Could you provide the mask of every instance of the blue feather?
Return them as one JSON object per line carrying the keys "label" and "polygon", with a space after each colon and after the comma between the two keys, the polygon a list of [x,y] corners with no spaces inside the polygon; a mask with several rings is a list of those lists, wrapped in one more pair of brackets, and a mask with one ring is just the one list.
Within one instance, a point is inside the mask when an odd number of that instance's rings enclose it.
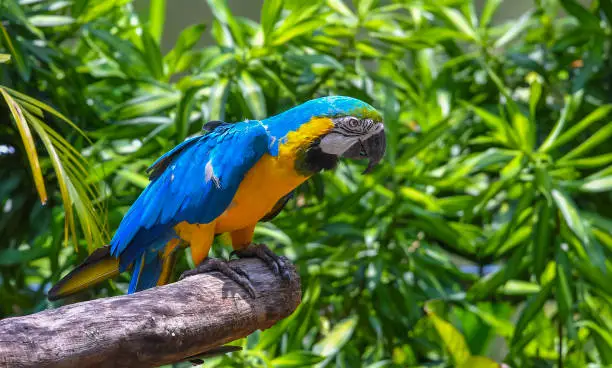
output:
{"label": "blue feather", "polygon": [[[111,254],[120,258],[120,267],[123,271],[133,263],[136,270],[129,290],[141,289],[141,285],[152,285],[156,280],[157,265],[148,257],[142,267],[143,273],[137,272],[142,264],[142,255],[161,247],[171,239],[177,237],[174,227],[179,223],[185,221],[192,223],[209,223],[225,211],[233,198],[246,172],[267,152],[269,144],[269,135],[259,121],[249,121],[220,126],[208,134],[190,139],[182,143],[156,161],[151,167],[153,173],[151,182],[134,203],[123,219],[111,242]],[[206,176],[206,166],[210,161],[215,179]],[[152,275],[144,281],[137,281],[144,275]]]}
{"label": "blue feather", "polygon": [[154,287],[156,285],[162,270],[162,266],[161,259],[158,252],[147,252],[145,255],[144,264],[141,272],[139,276],[137,284],[134,290],[129,293],[141,291],[146,289]]}
{"label": "blue feather", "polygon": [[128,289],[129,294],[133,293],[136,289],[138,282],[139,277],[142,270],[143,262],[144,255],[141,255],[136,261],[134,267],[134,271],[132,275]]}

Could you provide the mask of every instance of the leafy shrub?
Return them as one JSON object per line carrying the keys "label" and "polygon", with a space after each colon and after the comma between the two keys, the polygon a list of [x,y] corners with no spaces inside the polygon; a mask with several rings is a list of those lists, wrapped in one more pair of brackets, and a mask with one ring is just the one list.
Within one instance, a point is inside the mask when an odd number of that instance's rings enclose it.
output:
{"label": "leafy shrub", "polygon": [[[612,27],[612,1],[600,0],[585,8],[574,0],[535,1],[533,8],[516,20],[498,26],[490,23],[501,1],[489,0],[477,14],[473,2],[464,0],[412,1],[265,1],[259,23],[233,15],[223,0],[208,0],[216,21],[185,28],[171,51],[163,55],[158,44],[163,30],[163,1],[153,1],[149,20],[140,19],[127,1],[60,2],[44,1],[21,4],[7,0],[0,4],[2,48],[0,81],[4,102],[0,116],[13,116],[13,123],[2,125],[0,199],[4,209],[0,221],[0,295],[2,316],[34,312],[48,307],[44,290],[107,238],[147,181],[142,171],[157,157],[215,118],[230,121],[268,116],[313,97],[332,94],[350,95],[370,102],[384,113],[389,145],[385,163],[372,175],[363,177],[355,163],[344,163],[333,173],[321,174],[299,188],[297,197],[274,222],[259,225],[255,236],[291,258],[300,267],[304,292],[304,302],[293,315],[272,328],[239,341],[245,351],[212,361],[210,366],[414,366],[423,365],[488,366],[487,356],[521,367],[564,365],[612,364],[611,265],[608,259],[612,250],[612,139],[609,37]],[[121,294],[125,290],[126,276],[99,286],[81,298]],[[195,45],[209,26],[215,45],[197,49]],[[35,131],[35,139],[23,139],[24,125]],[[187,255],[177,271],[193,266]],[[227,256],[227,249],[215,247],[216,256]]]}

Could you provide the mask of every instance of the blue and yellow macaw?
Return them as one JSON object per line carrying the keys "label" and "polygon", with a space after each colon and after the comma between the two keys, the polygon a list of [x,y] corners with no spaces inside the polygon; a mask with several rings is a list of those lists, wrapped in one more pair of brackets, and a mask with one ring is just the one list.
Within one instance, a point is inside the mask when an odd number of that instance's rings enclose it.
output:
{"label": "blue and yellow macaw", "polygon": [[280,211],[295,188],[317,172],[334,168],[340,157],[355,159],[370,159],[367,172],[382,159],[385,149],[384,127],[381,115],[369,104],[350,97],[334,96],[315,99],[264,120],[249,120],[233,124],[218,122],[207,123],[204,127],[207,133],[186,140],[159,158],[148,170],[151,181],[125,215],[109,245],[94,251],[85,261],[56,284],[49,292],[49,299],[53,300],[73,294],[130,268],[134,269],[128,291],[132,293],[169,282],[180,244],[189,244],[196,269],[187,271],[184,275],[215,270],[222,272],[243,286],[252,295],[256,294],[244,272],[222,261],[207,257],[216,234],[230,233],[234,252],[240,257],[255,256],[265,260],[274,271],[282,275],[288,274],[281,259],[264,246],[251,244],[255,226],[260,220],[272,218]]}

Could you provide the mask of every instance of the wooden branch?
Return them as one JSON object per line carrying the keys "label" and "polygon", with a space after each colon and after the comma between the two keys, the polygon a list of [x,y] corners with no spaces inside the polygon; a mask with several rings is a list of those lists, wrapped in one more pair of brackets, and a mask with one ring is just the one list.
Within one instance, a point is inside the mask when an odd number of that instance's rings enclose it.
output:
{"label": "wooden branch", "polygon": [[291,270],[293,282],[284,281],[276,275],[259,259],[244,259],[232,261],[241,266],[248,274],[259,296],[254,299],[235,283],[219,273],[202,274],[189,277],[179,282],[130,295],[99,299],[75,304],[26,316],[0,320],[0,367],[146,367],[157,366],[187,359],[229,342],[246,336],[258,329],[265,329],[291,314],[301,301],[300,279],[292,265]]}

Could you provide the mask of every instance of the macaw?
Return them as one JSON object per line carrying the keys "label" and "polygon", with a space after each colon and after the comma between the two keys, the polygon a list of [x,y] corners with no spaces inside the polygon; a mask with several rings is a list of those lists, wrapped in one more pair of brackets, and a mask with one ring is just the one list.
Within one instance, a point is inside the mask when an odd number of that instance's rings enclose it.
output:
{"label": "macaw", "polygon": [[311,100],[275,116],[262,120],[249,120],[232,124],[216,121],[205,124],[206,133],[187,139],[159,158],[148,169],[150,182],[124,216],[109,245],[97,249],[80,265],[58,282],[48,293],[49,300],[54,300],[70,295],[127,270],[134,268],[127,293],[132,293],[169,282],[178,251],[182,244],[189,245],[196,269],[184,272],[183,277],[202,272],[220,271],[238,283],[252,296],[256,294],[245,273],[234,265],[208,256],[215,234],[230,233],[234,253],[240,257],[260,257],[280,276],[287,277],[288,273],[283,260],[266,247],[252,243],[254,228],[259,221],[270,219],[280,212],[295,188],[319,171],[333,169],[341,157],[353,159],[370,159],[366,171],[370,171],[384,156],[386,142],[382,116],[375,108],[358,99],[341,96],[331,96]]}

